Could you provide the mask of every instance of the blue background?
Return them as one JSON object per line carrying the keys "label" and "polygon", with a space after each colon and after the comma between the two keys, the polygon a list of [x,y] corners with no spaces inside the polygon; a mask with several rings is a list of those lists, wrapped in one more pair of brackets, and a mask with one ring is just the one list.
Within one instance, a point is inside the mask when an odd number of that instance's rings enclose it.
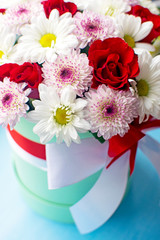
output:
{"label": "blue background", "polygon": [[[12,168],[10,153],[10,148],[7,141],[5,130],[0,127],[0,240],[78,240],[156,240],[160,240],[160,180],[156,171],[148,159],[138,149],[136,160],[135,170],[133,174],[129,191],[127,195],[118,209],[110,219],[110,220],[97,230],[90,234],[84,235],[80,235],[75,225],[57,223],[46,219],[31,210],[26,204],[19,192],[19,188],[14,175]],[[160,141],[160,129],[157,130],[150,133],[155,136],[154,137]]]}

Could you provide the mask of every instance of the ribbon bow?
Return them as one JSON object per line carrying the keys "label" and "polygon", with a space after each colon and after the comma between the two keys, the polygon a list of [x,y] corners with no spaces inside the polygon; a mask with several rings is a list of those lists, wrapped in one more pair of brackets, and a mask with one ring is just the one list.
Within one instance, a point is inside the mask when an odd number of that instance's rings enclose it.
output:
{"label": "ribbon bow", "polygon": [[160,127],[160,120],[155,120],[151,118],[150,117],[149,121],[140,124],[136,121],[131,125],[129,130],[125,135],[123,138],[118,135],[112,137],[109,141],[109,146],[108,155],[112,158],[113,158],[111,162],[107,165],[107,168],[121,156],[128,150],[131,150],[130,159],[130,175],[133,173],[134,169],[136,152],[137,152],[138,141],[146,135],[141,131],[151,128]]}

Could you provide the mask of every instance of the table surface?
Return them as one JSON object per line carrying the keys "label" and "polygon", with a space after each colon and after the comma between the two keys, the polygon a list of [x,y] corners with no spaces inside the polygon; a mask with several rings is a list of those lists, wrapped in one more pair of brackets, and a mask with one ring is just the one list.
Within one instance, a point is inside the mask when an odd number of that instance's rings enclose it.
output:
{"label": "table surface", "polygon": [[[19,188],[14,175],[11,162],[10,152],[10,148],[7,141],[5,130],[0,127],[0,193],[1,191],[0,200],[0,240],[73,240],[99,240],[103,239],[110,240],[160,240],[160,180],[156,171],[145,155],[139,150],[137,153],[135,170],[132,176],[131,185],[127,195],[116,212],[110,219],[110,220],[97,230],[87,235],[80,235],[74,224],[64,224],[55,222],[48,220],[34,212],[28,207],[19,192]],[[157,130],[150,133],[155,136],[154,137],[160,141],[160,129]]]}

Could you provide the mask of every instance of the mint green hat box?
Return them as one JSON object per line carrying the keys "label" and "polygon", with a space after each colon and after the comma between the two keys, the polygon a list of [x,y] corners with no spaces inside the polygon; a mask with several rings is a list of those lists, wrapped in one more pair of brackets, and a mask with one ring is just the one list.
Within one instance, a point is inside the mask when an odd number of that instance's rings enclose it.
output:
{"label": "mint green hat box", "polygon": [[[26,161],[25,161],[13,151],[13,163],[16,177],[19,183],[22,194],[26,201],[30,206],[32,208],[37,212],[46,217],[57,221],[69,223],[73,223],[73,220],[69,210],[69,207],[76,203],[78,201],[90,190],[97,180],[100,175],[101,170],[85,179],[75,184],[69,186],[54,190],[49,190],[47,182],[47,172],[42,170],[37,167],[32,165]],[[15,130],[25,137],[31,140],[39,143],[39,137],[33,133],[34,123],[30,122],[23,118],[22,118],[20,122],[16,125]],[[93,136],[89,133],[84,133],[86,134],[81,134],[80,138],[88,138]],[[55,139],[52,140],[55,141]]]}

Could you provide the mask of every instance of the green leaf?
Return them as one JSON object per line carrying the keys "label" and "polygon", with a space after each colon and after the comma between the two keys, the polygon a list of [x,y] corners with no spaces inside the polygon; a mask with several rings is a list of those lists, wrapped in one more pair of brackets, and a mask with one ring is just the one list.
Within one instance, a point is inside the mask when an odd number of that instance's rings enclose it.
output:
{"label": "green leaf", "polygon": [[97,136],[97,133],[92,133],[91,131],[91,133],[100,143],[104,143],[105,141],[105,140],[102,136],[100,137]]}

